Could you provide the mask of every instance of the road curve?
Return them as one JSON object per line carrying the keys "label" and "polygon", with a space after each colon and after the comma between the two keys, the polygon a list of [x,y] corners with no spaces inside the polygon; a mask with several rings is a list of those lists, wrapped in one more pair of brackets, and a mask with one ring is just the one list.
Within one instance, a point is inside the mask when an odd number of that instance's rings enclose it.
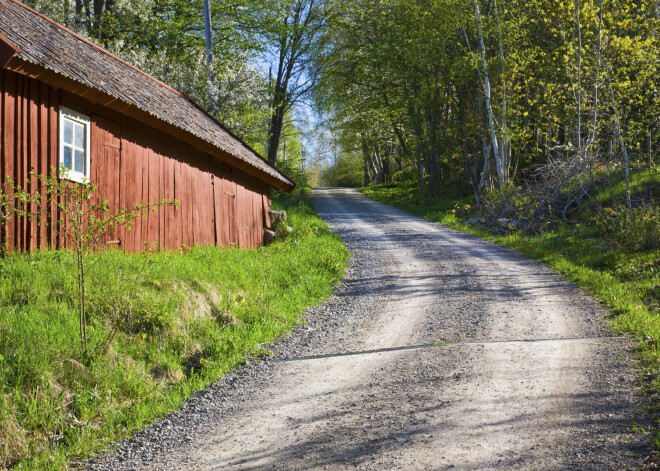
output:
{"label": "road curve", "polygon": [[603,310],[585,294],[545,268],[501,247],[414,217],[346,189],[316,189],[312,195],[316,210],[346,242],[355,257],[344,284],[326,305],[308,312],[310,323],[294,332],[274,358],[209,390],[192,400],[192,405],[119,447],[118,454],[91,464],[93,469],[148,469],[255,470],[259,469],[470,470],[495,469],[637,469],[643,466],[646,437],[633,431],[633,423],[646,424],[627,342],[603,328]]}

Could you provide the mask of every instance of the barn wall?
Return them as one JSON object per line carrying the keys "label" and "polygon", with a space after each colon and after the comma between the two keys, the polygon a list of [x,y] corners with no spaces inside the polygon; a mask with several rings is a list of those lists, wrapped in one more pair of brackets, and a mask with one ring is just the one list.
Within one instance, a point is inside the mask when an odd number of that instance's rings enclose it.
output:
{"label": "barn wall", "polygon": [[[99,186],[95,200],[108,199],[111,214],[140,202],[154,202],[167,198],[176,198],[180,204],[176,207],[160,207],[145,219],[138,219],[130,230],[122,228],[107,236],[103,243],[133,251],[143,250],[146,244],[174,250],[184,245],[235,245],[246,248],[260,246],[269,202],[267,185],[237,169],[219,163],[206,154],[164,133],[81,98],[49,87],[41,82],[8,71],[0,70],[0,116],[2,131],[0,135],[1,178],[8,176],[18,183],[30,178],[29,173],[45,174],[58,164],[58,106],[63,105],[90,116],[92,120],[91,139],[91,181]],[[61,248],[68,244],[50,225],[19,217],[9,222],[0,240],[7,241],[10,250],[31,250],[41,247]],[[29,186],[32,191],[40,188],[36,178],[32,177]]]}

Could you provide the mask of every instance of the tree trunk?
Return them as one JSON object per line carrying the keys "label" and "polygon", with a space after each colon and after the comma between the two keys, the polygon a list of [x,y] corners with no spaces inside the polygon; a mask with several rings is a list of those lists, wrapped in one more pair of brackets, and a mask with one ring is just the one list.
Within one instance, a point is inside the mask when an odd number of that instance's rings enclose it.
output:
{"label": "tree trunk", "polygon": [[593,119],[592,134],[590,139],[591,143],[594,143],[598,135],[597,126],[598,95],[598,91],[600,76],[601,50],[602,48],[602,23],[603,15],[602,0],[600,0],[599,9],[598,37],[597,42],[597,60],[594,81],[594,92],[593,115]]}
{"label": "tree trunk", "polygon": [[505,71],[505,58],[503,46],[502,29],[497,6],[497,0],[493,0],[494,12],[498,29],[498,44],[502,70],[501,74],[502,86],[502,99],[501,122],[501,134],[500,147],[503,159],[503,166],[505,170],[505,177],[508,181],[508,172],[511,162],[511,146],[508,140],[508,124],[507,95],[507,87]]}
{"label": "tree trunk", "polygon": [[75,3],[75,18],[74,22],[77,27],[79,27],[82,25],[83,13],[83,0],[76,0]]}
{"label": "tree trunk", "polygon": [[273,165],[277,165],[278,161],[278,151],[285,112],[285,106],[283,102],[283,99],[279,98],[282,94],[282,90],[276,90],[274,99],[275,107],[272,113],[269,126],[269,134],[267,154],[267,158]]}
{"label": "tree trunk", "polygon": [[474,6],[478,29],[478,38],[479,48],[481,55],[484,78],[483,85],[490,132],[493,151],[495,158],[498,181],[500,185],[504,184],[505,180],[503,165],[503,160],[501,154],[495,129],[493,113],[491,102],[491,89],[483,35],[482,23],[478,0],[474,0]]}
{"label": "tree trunk", "polygon": [[652,132],[650,128],[647,133],[647,165],[649,172],[652,168],[653,163],[652,148]]}
{"label": "tree trunk", "polygon": [[576,19],[578,31],[578,72],[576,96],[577,112],[577,149],[580,154],[582,149],[581,132],[581,92],[581,77],[582,55],[582,48],[581,25],[580,18],[581,0],[577,0],[576,9]]}

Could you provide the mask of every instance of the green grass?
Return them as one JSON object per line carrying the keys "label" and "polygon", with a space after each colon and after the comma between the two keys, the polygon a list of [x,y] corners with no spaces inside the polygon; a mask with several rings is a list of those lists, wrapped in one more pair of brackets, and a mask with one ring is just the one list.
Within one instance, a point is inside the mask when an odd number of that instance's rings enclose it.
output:
{"label": "green grass", "polygon": [[[592,195],[592,201],[596,202],[601,205],[609,205],[617,203],[622,204],[624,200],[625,190],[625,182],[623,170],[619,170],[610,176],[610,184],[600,185]],[[631,195],[642,194],[650,190],[657,195],[660,189],[660,179],[658,175],[660,168],[654,167],[652,171],[644,169],[633,171],[630,183],[630,189]]]}
{"label": "green grass", "polygon": [[[450,195],[444,195],[435,200],[419,197],[415,188],[409,184],[383,185],[361,189],[365,194],[378,201],[398,207],[411,213],[494,242],[518,252],[528,258],[536,260],[549,266],[556,272],[592,293],[609,307],[611,314],[610,320],[613,327],[621,332],[633,334],[640,340],[640,352],[646,360],[646,367],[655,371],[660,357],[660,254],[657,250],[633,251],[615,247],[605,235],[592,225],[588,213],[576,224],[560,226],[557,230],[537,235],[527,235],[517,232],[499,236],[482,227],[468,226],[461,223],[474,215],[470,196],[452,199]],[[613,175],[613,185],[597,189],[594,200],[602,205],[613,205],[621,199],[624,186],[619,175]],[[657,194],[659,178],[657,173],[640,172],[636,175],[632,186],[634,194],[650,187]],[[655,379],[654,387],[660,390],[660,380]]]}
{"label": "green grass", "polygon": [[332,235],[307,203],[300,208],[298,199],[279,202],[287,209],[293,232],[285,239],[256,250],[225,249],[202,247],[175,252],[128,254],[113,250],[90,257],[88,289],[90,355],[83,355],[80,347],[76,307],[76,275],[72,253],[63,252],[42,252],[29,255],[12,255],[0,261],[0,466],[21,469],[64,469],[71,460],[80,459],[143,427],[180,406],[191,393],[209,384],[248,358],[267,354],[267,344],[301,321],[301,311],[327,297],[345,269],[348,253],[339,239]]}
{"label": "green grass", "polygon": [[457,207],[463,208],[473,204],[474,198],[470,193],[452,191],[452,189],[446,190],[436,197],[432,198],[419,194],[416,181],[404,181],[397,183],[393,183],[364,187],[360,189],[364,194],[380,202],[397,207],[417,216],[436,221],[451,214],[451,210]]}

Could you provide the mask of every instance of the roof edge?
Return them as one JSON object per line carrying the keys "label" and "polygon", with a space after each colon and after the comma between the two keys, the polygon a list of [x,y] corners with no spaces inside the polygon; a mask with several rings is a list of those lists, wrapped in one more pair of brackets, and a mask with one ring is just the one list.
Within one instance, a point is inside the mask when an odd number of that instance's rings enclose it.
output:
{"label": "roof edge", "polygon": [[[64,26],[18,0],[8,0],[11,2],[27,10],[54,25],[58,28],[73,36],[96,49],[118,61],[131,68],[162,86],[179,95],[189,100],[191,100],[181,92],[145,72],[137,67],[134,66],[108,51]],[[17,52],[21,52],[19,48]]]}
{"label": "roof edge", "polygon": [[[265,172],[210,142],[166,120],[159,118],[134,104],[126,102],[102,91],[88,86],[36,63],[30,62],[19,56],[14,55],[4,69],[35,79],[54,87],[80,97],[93,104],[99,105],[141,122],[153,128],[172,135],[176,138],[221,161],[225,162],[231,166],[261,180],[276,190],[281,190],[291,193],[297,184],[271,164],[267,162],[268,166],[277,171],[279,178]],[[255,152],[255,156],[265,161],[259,154]]]}
{"label": "roof edge", "polygon": [[9,63],[14,56],[18,53],[22,52],[20,48],[15,45],[4,36],[0,35],[0,68],[5,69]]}
{"label": "roof edge", "polygon": [[197,108],[204,113],[231,136],[243,145],[247,149],[264,162],[276,171],[285,179],[289,181],[293,184],[289,193],[298,185],[279,169],[259,153],[246,143],[231,130],[228,128],[216,118],[194,101],[187,97],[186,98]]}

